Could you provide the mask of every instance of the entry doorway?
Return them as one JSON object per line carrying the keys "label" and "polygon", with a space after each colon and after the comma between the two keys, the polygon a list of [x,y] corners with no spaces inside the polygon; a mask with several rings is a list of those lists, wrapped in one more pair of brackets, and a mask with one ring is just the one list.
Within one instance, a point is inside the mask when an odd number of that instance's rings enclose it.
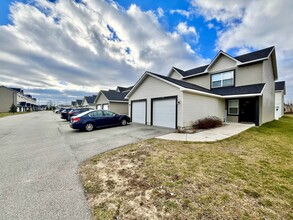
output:
{"label": "entry doorway", "polygon": [[252,122],[258,125],[258,120],[257,103],[256,98],[242,98],[244,99],[239,99],[239,122]]}

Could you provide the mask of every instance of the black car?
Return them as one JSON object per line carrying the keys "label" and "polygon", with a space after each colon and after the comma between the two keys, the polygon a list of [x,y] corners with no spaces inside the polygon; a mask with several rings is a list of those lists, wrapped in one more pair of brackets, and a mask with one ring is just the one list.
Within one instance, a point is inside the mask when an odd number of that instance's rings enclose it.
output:
{"label": "black car", "polygon": [[70,121],[71,119],[71,117],[75,116],[83,112],[91,110],[95,110],[91,108],[79,108],[77,109],[72,109],[72,110],[68,112],[68,116],[67,121]]}
{"label": "black car", "polygon": [[68,108],[64,109],[61,113],[61,119],[66,119],[67,121],[68,117],[68,112],[72,110],[74,108]]}
{"label": "black car", "polygon": [[108,127],[116,125],[120,125],[124,126],[128,124],[127,123],[131,122],[131,119],[126,115],[121,115],[105,110],[92,110],[90,111],[84,112],[78,115],[71,118],[70,127],[74,129],[76,129],[85,130],[89,132],[95,129],[95,128],[104,127]]}
{"label": "black car", "polygon": [[55,111],[56,114],[61,114],[61,112],[66,108],[60,108],[56,110]]}

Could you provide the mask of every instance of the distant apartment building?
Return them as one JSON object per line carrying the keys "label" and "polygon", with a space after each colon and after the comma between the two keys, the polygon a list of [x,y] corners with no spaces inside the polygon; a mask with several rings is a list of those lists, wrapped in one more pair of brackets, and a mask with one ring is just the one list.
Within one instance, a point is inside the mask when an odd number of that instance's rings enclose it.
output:
{"label": "distant apartment building", "polygon": [[0,86],[0,112],[9,112],[10,109],[13,103],[17,108],[18,113],[19,112],[28,111],[33,111],[37,109],[37,100],[30,95],[28,94],[24,94],[23,90],[20,88],[9,88],[4,86]]}

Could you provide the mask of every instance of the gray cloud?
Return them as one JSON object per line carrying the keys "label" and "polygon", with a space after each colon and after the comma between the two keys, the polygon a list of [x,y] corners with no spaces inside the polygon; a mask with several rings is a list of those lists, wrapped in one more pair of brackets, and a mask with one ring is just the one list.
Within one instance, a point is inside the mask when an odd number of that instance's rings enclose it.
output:
{"label": "gray cloud", "polygon": [[237,1],[229,0],[225,1],[211,0],[193,0],[192,3],[199,13],[208,21],[215,19],[225,25],[225,30],[218,30],[218,38],[216,44],[216,50],[222,49],[226,51],[238,49],[238,54],[242,52],[246,52],[271,46],[276,46],[276,51],[278,63],[278,68],[279,80],[286,80],[287,90],[286,100],[293,100],[293,79],[292,75],[293,67],[293,40],[292,42],[293,34],[292,24],[293,16],[292,10],[293,6],[293,1],[289,0],[273,1],[260,0],[260,1],[243,0]]}
{"label": "gray cloud", "polygon": [[[129,9],[124,9],[112,1],[86,0],[82,4],[71,1],[61,0],[54,3],[44,0],[39,0],[28,4],[14,2],[10,9],[11,25],[0,26],[0,79],[2,84],[12,86],[19,86],[36,94],[41,99],[53,99],[55,94],[61,100],[71,96],[78,97],[77,93],[84,94],[96,93],[101,89],[113,88],[118,85],[127,86],[131,85],[147,70],[165,74],[175,65],[184,69],[193,67],[205,62],[200,55],[192,52],[181,36],[175,33],[168,33],[163,30],[155,13],[151,11],[144,11],[132,4]],[[119,40],[115,39],[116,35]]]}

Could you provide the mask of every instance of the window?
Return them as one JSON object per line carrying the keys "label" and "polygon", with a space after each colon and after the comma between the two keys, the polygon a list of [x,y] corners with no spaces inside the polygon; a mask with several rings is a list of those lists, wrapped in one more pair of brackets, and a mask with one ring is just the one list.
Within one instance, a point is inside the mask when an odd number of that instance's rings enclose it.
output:
{"label": "window", "polygon": [[115,113],[109,111],[105,111],[105,109],[103,112],[105,116],[110,117],[116,116],[115,115]]}
{"label": "window", "polygon": [[89,117],[103,117],[103,115],[102,111],[93,111],[95,112],[90,112],[89,115]]}
{"label": "window", "polygon": [[228,114],[231,115],[238,115],[239,113],[239,100],[229,100],[228,103]]}
{"label": "window", "polygon": [[217,74],[213,74],[212,77],[212,88],[216,88],[229,86],[233,86],[234,84],[234,71],[227,71],[229,72],[225,72]]}

